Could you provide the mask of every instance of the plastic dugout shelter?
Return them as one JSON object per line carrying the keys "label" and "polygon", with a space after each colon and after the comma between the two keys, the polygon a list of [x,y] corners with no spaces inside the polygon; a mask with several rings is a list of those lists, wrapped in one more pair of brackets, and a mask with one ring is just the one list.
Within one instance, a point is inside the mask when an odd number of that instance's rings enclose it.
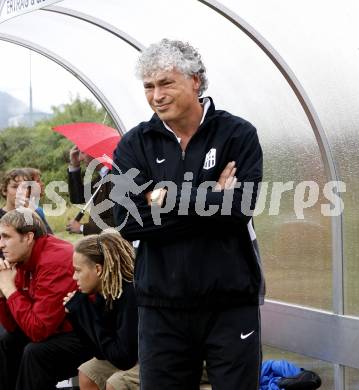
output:
{"label": "plastic dugout shelter", "polygon": [[[139,52],[147,45],[164,37],[187,40],[200,50],[208,70],[210,84],[207,93],[214,98],[216,106],[246,118],[257,127],[264,152],[265,164],[265,178],[255,223],[267,280],[267,298],[262,310],[263,343],[273,352],[289,351],[325,375],[323,388],[339,390],[359,389],[359,239],[359,168],[358,145],[359,101],[359,26],[357,19],[359,4],[356,0],[338,2],[333,0],[301,1],[267,0],[181,1],[111,0],[17,1],[0,1],[0,39],[29,48],[49,58],[68,70],[88,88],[107,110],[122,133],[143,120],[147,120],[151,114],[144,97],[141,83],[134,76],[134,65]],[[334,195],[326,186],[328,182],[340,182]]]}

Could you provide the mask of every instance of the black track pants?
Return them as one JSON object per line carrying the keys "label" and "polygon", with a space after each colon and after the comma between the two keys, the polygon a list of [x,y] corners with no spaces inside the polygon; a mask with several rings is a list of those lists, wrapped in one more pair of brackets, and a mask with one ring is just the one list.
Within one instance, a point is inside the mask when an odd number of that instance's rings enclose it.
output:
{"label": "black track pants", "polygon": [[257,390],[259,386],[259,377],[261,362],[260,320],[258,306],[248,306],[216,311],[184,311],[143,307],[139,307],[139,353],[141,390],[198,390],[202,373],[203,361],[206,361],[208,376],[213,390]]}
{"label": "black track pants", "polygon": [[74,333],[64,333],[53,336],[44,341],[35,343],[29,341],[25,335],[19,331],[12,333],[7,333],[0,338],[0,389],[13,390],[51,390],[55,389],[56,383],[61,380],[77,375],[77,367],[83,362],[89,359],[91,355],[87,349],[83,347],[80,341]]}

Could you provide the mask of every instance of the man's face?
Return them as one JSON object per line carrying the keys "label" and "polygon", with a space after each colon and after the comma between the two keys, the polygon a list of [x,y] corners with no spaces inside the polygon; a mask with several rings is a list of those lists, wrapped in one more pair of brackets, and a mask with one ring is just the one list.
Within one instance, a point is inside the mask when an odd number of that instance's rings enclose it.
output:
{"label": "man's face", "polygon": [[[8,206],[10,206],[11,210],[16,208],[16,197],[18,188],[24,180],[24,178],[19,176],[18,176],[14,178],[16,179],[11,179],[8,184],[6,190],[3,195],[6,197],[6,202]],[[19,196],[23,195],[22,196],[26,197],[26,189],[27,188],[23,187],[23,194],[18,194]]]}
{"label": "man's face", "polygon": [[32,232],[23,234],[18,233],[13,226],[5,225],[0,223],[0,250],[2,250],[4,258],[10,263],[14,263],[23,262],[27,260],[31,255],[32,247],[34,236]]}
{"label": "man's face", "polygon": [[153,110],[158,115],[160,119],[168,123],[180,121],[186,118],[188,114],[191,110],[194,104],[198,103],[198,90],[200,86],[200,82],[197,76],[188,77],[176,70],[170,71],[161,71],[152,76],[145,77],[143,83],[146,97],[149,104]]}
{"label": "man's face", "polygon": [[101,284],[101,280],[99,276],[101,273],[102,269],[101,265],[94,263],[90,260],[84,255],[80,253],[74,252],[73,257],[73,261],[74,273],[73,278],[77,283],[79,289],[84,293],[91,294],[96,292],[100,290]]}

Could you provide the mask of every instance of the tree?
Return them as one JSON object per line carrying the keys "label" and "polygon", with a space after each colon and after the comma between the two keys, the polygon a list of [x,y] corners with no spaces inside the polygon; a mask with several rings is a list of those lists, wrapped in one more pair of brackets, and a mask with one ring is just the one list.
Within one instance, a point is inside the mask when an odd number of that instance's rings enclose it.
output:
{"label": "tree", "polygon": [[0,150],[2,151],[0,155],[0,177],[7,170],[12,168],[29,166],[41,169],[43,182],[46,184],[54,180],[67,180],[68,152],[72,145],[66,138],[52,130],[52,127],[63,124],[78,122],[93,122],[102,123],[106,116],[105,124],[114,128],[114,125],[110,117],[106,115],[105,111],[102,107],[98,108],[94,102],[88,99],[82,100],[77,97],[69,103],[59,107],[52,107],[53,114],[52,118],[37,122],[34,127],[30,128],[20,127],[11,127],[6,129],[0,133]]}

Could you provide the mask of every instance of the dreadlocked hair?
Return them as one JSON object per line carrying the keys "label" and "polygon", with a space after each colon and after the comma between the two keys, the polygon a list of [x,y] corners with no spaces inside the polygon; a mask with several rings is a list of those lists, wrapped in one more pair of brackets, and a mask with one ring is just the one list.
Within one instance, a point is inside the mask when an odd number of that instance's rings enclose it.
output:
{"label": "dreadlocked hair", "polygon": [[121,234],[116,231],[112,232],[103,232],[99,235],[89,235],[78,241],[75,245],[75,252],[80,253],[96,264],[102,265],[102,272],[100,276],[101,281],[102,293],[107,303],[111,305],[113,300],[118,299],[122,293],[122,280],[129,282],[133,282],[134,262],[134,250],[132,246],[129,242],[122,238]]}

